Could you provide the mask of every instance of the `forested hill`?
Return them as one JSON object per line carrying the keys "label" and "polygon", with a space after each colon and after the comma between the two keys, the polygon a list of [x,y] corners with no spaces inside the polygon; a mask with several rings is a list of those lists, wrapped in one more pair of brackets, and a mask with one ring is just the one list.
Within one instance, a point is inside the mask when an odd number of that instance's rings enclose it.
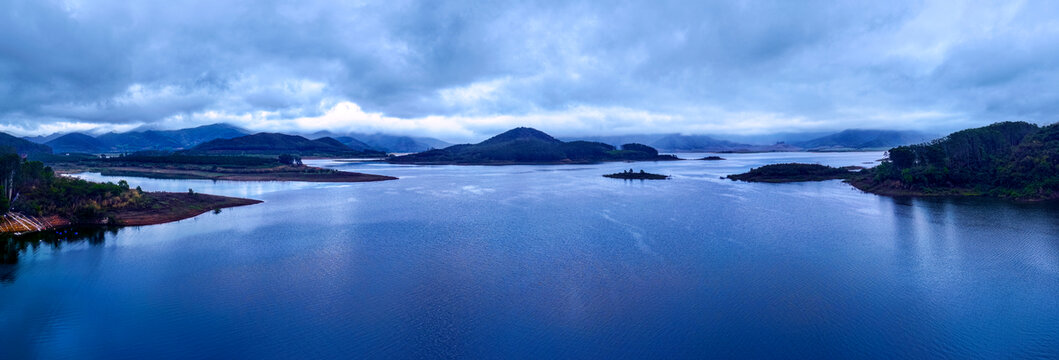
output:
{"label": "forested hill", "polygon": [[1034,200],[1059,198],[1059,123],[1042,127],[1024,122],[1002,122],[979,128],[960,131],[929,143],[896,147],[889,150],[889,160],[872,170],[873,176],[854,184],[869,191],[894,194],[905,193],[913,195],[920,194],[984,195]]}
{"label": "forested hill", "polygon": [[228,139],[248,135],[247,131],[240,128],[225,124],[214,124],[192,128],[176,130],[157,130],[137,131],[122,133],[111,133],[100,135],[97,139],[104,145],[99,152],[133,152],[147,150],[166,150],[187,149],[199,144],[216,139]]}
{"label": "forested hill", "polygon": [[48,145],[39,144],[4,133],[0,133],[0,151],[8,152],[10,149],[22,155],[37,154],[52,154],[52,149]]}
{"label": "forested hill", "polygon": [[814,151],[872,149],[886,149],[898,146],[921,143],[937,137],[926,133],[913,131],[879,130],[849,129],[837,133],[809,140],[791,143],[793,145],[805,150]]}
{"label": "forested hill", "polygon": [[657,149],[641,144],[625,144],[620,149],[608,144],[584,141],[563,142],[541,131],[530,128],[515,128],[477,144],[456,145],[451,147],[391,158],[387,160],[394,163],[433,164],[506,164],[587,163],[607,161],[639,161],[678,160],[670,155],[659,155]]}
{"label": "forested hill", "polygon": [[197,154],[229,155],[236,154],[261,155],[292,154],[304,156],[385,156],[385,153],[370,150],[358,151],[351,148],[332,138],[327,137],[314,140],[310,140],[301,136],[272,133],[261,133],[230,139],[218,139],[201,144],[191,149],[188,153]]}

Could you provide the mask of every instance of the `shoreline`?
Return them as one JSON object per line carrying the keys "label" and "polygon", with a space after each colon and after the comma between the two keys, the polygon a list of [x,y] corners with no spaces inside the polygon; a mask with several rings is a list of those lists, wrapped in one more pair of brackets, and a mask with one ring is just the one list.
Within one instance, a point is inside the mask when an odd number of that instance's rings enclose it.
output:
{"label": "shoreline", "polygon": [[157,179],[210,180],[237,181],[290,181],[336,183],[371,182],[378,181],[397,180],[398,177],[353,172],[349,172],[310,167],[306,169],[313,172],[299,171],[225,172],[217,172],[201,170],[162,168],[124,167],[84,167],[86,168],[63,169],[60,174],[74,174],[82,172],[97,172],[105,176],[127,176]]}
{"label": "shoreline", "polygon": [[1026,204],[1059,201],[1059,194],[1055,194],[1050,196],[1022,198],[997,196],[975,191],[970,189],[963,189],[953,188],[946,192],[924,192],[900,188],[885,184],[886,183],[873,185],[864,178],[853,178],[842,181],[853,187],[866,193],[881,196],[903,198],[967,198],[990,199]]}
{"label": "shoreline", "polygon": [[14,211],[0,216],[0,235],[12,235],[19,236],[31,233],[49,231],[73,226],[112,227],[159,225],[193,218],[211,211],[264,203],[259,200],[204,194],[174,193],[165,192],[145,193],[154,202],[161,202],[164,208],[154,208],[115,209],[110,216],[94,221],[73,221],[57,215],[41,216],[29,216]]}
{"label": "shoreline", "polygon": [[616,163],[620,162],[625,163],[652,162],[684,161],[690,159],[676,158],[670,159],[633,160],[585,161],[569,161],[547,162],[513,162],[507,161],[499,162],[396,162],[387,160],[382,162],[397,165],[422,165],[426,166],[433,165],[479,166],[502,166],[525,165],[588,165],[608,163]]}

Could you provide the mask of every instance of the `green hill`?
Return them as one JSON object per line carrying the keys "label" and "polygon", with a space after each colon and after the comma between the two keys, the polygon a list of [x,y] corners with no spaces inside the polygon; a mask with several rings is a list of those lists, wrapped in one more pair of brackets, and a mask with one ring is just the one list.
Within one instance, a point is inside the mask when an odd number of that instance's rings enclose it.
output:
{"label": "green hill", "polygon": [[212,124],[193,128],[174,130],[158,130],[136,131],[121,133],[110,133],[98,136],[97,139],[105,145],[107,151],[114,152],[132,152],[148,150],[170,150],[187,149],[199,144],[217,139],[228,139],[248,135],[245,130],[226,124]]}
{"label": "green hill", "polygon": [[889,150],[889,160],[871,170],[871,177],[858,180],[853,183],[866,191],[887,194],[930,195],[981,195],[1032,200],[1059,199],[1059,123],[1043,127],[1023,122],[1002,122],[979,128],[960,131],[929,143],[896,147]]}
{"label": "green hill", "polygon": [[542,164],[589,163],[607,161],[641,161],[678,160],[670,155],[659,155],[656,149],[640,144],[626,144],[620,149],[608,144],[584,141],[564,142],[535,129],[520,127],[503,133],[477,144],[465,144],[397,157],[391,157],[388,161],[395,163],[426,164]]}
{"label": "green hill", "polygon": [[33,154],[48,154],[52,153],[52,148],[46,145],[39,144],[20,138],[4,133],[0,133],[0,149],[12,149],[19,154],[23,156]]}
{"label": "green hill", "polygon": [[61,154],[70,153],[76,153],[93,154],[105,152],[107,148],[101,141],[91,136],[80,133],[71,133],[59,137],[48,142],[45,144],[52,148],[53,152]]}
{"label": "green hill", "polygon": [[274,133],[260,133],[229,139],[217,139],[196,146],[188,151],[188,153],[199,154],[224,155],[269,155],[290,154],[304,156],[331,156],[342,157],[373,156],[385,156],[385,154],[377,151],[357,151],[332,138],[327,137],[315,140],[310,140],[301,136],[289,135]]}

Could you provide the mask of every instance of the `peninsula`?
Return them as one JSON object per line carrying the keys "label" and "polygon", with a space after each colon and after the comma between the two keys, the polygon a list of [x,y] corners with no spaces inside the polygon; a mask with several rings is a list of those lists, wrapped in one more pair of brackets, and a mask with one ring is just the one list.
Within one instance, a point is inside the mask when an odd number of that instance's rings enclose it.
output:
{"label": "peninsula", "polygon": [[0,220],[0,233],[26,233],[73,225],[106,226],[124,226],[157,224],[185,219],[210,211],[260,203],[256,200],[199,194],[190,189],[187,193],[143,192],[138,188],[132,189],[127,182],[109,183],[94,183],[79,179],[56,175],[52,169],[39,162],[22,160],[17,154],[0,154],[0,211],[4,214]]}
{"label": "peninsula", "polygon": [[112,176],[130,176],[167,179],[197,179],[243,181],[294,181],[317,182],[362,182],[396,180],[396,177],[341,171],[304,165],[300,156],[287,154],[272,157],[268,156],[218,155],[198,155],[183,153],[142,152],[133,154],[110,157],[53,157],[49,164],[53,165],[59,173],[73,173],[90,171]]}
{"label": "peninsula", "polygon": [[874,168],[853,172],[856,167],[837,168],[808,164],[776,164],[754,169],[747,173],[727,176],[733,180],[776,182],[811,181],[834,179],[842,179],[865,192],[891,196],[983,196],[1028,201],[1059,200],[1059,166],[1054,159],[1059,159],[1059,123],[1042,127],[1024,122],[1002,122],[979,128],[963,130],[927,143],[896,147],[889,150],[887,159]]}
{"label": "peninsula", "polygon": [[983,196],[1028,201],[1059,200],[1059,144],[1059,124],[1040,126],[1024,122],[1002,122],[983,127],[960,131],[924,144],[896,147],[888,150],[888,159],[864,175],[853,179],[849,182],[861,190],[877,194],[900,196]]}
{"label": "peninsula", "polygon": [[622,145],[620,149],[605,143],[585,141],[564,142],[536,129],[521,127],[503,133],[477,144],[466,144],[401,156],[394,156],[386,159],[387,162],[399,164],[435,164],[480,165],[549,164],[582,164],[615,161],[667,161],[680,159],[671,155],[660,155],[657,150],[649,146],[633,143]]}

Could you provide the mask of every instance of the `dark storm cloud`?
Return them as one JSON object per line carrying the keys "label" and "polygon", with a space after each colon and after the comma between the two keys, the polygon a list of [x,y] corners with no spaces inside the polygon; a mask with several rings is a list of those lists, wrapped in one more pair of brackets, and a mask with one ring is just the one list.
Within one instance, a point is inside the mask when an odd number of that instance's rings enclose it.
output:
{"label": "dark storm cloud", "polygon": [[588,1],[362,1],[173,1],[165,2],[8,0],[0,5],[0,127],[23,132],[160,125],[170,127],[227,121],[254,128],[289,130],[334,127],[472,137],[514,125],[534,125],[557,133],[672,132],[755,132],[880,127],[944,130],[1002,120],[1055,121],[1059,94],[1052,85],[1059,79],[1059,10],[1053,2],[920,2],[662,1],[640,2]]}

